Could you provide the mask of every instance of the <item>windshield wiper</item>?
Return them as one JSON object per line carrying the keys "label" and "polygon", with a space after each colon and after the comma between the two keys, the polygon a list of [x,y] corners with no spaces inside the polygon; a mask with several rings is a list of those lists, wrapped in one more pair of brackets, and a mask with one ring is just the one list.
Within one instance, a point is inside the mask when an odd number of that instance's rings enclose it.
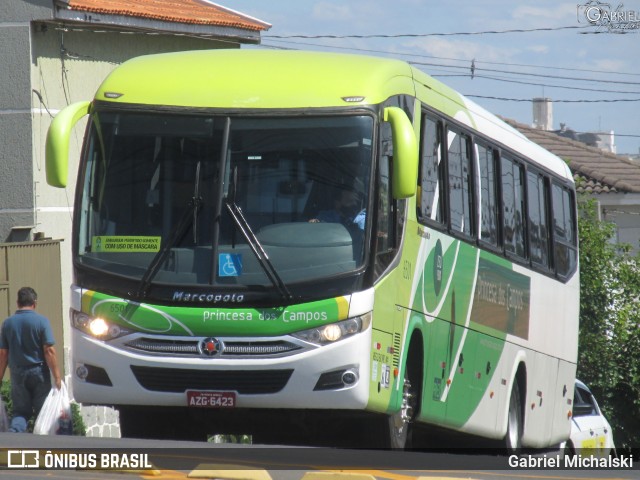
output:
{"label": "windshield wiper", "polygon": [[194,189],[194,194],[190,202],[192,208],[193,216],[192,221],[193,229],[193,241],[194,245],[197,244],[197,217],[201,206],[203,202],[202,198],[200,194],[200,175],[201,163],[199,160],[196,166],[196,175]]}
{"label": "windshield wiper", "polygon": [[292,295],[271,261],[268,255],[248,222],[244,216],[241,209],[235,202],[235,196],[237,177],[237,166],[233,171],[231,190],[230,194],[231,200],[225,198],[225,205],[230,215],[238,228],[245,238],[250,247],[270,281],[277,289],[284,300],[289,300],[293,298]]}
{"label": "windshield wiper", "polygon": [[233,202],[226,200],[225,204],[231,216],[255,255],[268,278],[278,290],[284,300],[289,300],[293,297],[290,292],[270,260],[267,253],[258,239],[242,213],[241,209]]}
{"label": "windshield wiper", "polygon": [[193,225],[194,244],[197,244],[197,218],[203,204],[203,200],[200,194],[200,171],[201,163],[199,160],[196,167],[196,172],[194,186],[194,192],[192,197],[189,201],[186,209],[178,222],[169,234],[168,239],[154,257],[142,278],[137,294],[138,297],[145,297],[149,287],[174,246],[179,242],[185,234],[190,226]]}

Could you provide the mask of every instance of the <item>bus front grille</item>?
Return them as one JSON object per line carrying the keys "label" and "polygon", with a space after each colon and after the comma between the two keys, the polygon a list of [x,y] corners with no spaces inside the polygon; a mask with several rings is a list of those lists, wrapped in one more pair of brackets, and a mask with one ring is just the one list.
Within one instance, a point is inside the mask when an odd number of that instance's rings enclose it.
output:
{"label": "bus front grille", "polygon": [[150,391],[180,393],[189,390],[236,391],[240,394],[268,394],[280,392],[286,385],[293,373],[293,369],[267,370],[199,370],[140,366],[132,365],[131,369],[135,377],[142,387]]}
{"label": "bus front grille", "polygon": [[[271,357],[283,356],[297,352],[305,348],[301,345],[286,340],[280,339],[271,341],[251,340],[225,340],[223,349],[217,357],[230,358]],[[187,340],[172,338],[170,339],[139,337],[124,343],[124,346],[129,349],[154,355],[169,355],[199,357],[203,356],[198,346],[200,340],[196,338]]]}

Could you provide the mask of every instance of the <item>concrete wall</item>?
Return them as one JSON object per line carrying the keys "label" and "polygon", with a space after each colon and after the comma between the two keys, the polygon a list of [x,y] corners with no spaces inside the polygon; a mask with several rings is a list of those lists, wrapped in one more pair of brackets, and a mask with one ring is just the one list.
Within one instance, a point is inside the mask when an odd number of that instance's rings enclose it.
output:
{"label": "concrete wall", "polygon": [[3,87],[0,91],[0,168],[3,173],[0,177],[0,242],[28,239],[29,230],[15,231],[12,236],[12,228],[16,226],[32,226],[35,222],[34,199],[35,195],[31,167],[31,156],[33,149],[32,127],[30,75],[31,61],[31,21],[35,19],[48,19],[52,17],[52,0],[2,0],[0,11],[0,40],[1,52],[0,83]]}
{"label": "concrete wall", "polygon": [[52,8],[53,0],[2,0],[2,7],[0,10],[0,23],[9,22],[28,22],[37,19],[47,19],[52,18]]}
{"label": "concrete wall", "polygon": [[0,176],[0,242],[10,241],[12,227],[34,225],[33,204],[34,200],[31,170],[32,137],[31,132],[30,65],[30,26],[28,22],[8,22],[3,19],[0,23],[0,43],[2,50],[0,73],[0,111]]}
{"label": "concrete wall", "polygon": [[632,253],[636,254],[640,252],[640,194],[636,193],[609,193],[594,196],[600,205],[602,219],[616,224],[616,243],[629,244],[632,248]]}

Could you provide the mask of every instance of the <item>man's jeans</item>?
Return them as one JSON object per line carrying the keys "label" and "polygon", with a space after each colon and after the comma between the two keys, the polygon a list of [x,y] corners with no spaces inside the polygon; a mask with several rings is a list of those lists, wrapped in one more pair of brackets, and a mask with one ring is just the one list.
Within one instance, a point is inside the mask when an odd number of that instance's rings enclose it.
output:
{"label": "man's jeans", "polygon": [[11,369],[11,394],[13,406],[13,413],[10,427],[10,431],[17,432],[26,432],[29,419],[34,415],[37,417],[52,387],[48,365],[44,364],[25,368],[17,367]]}

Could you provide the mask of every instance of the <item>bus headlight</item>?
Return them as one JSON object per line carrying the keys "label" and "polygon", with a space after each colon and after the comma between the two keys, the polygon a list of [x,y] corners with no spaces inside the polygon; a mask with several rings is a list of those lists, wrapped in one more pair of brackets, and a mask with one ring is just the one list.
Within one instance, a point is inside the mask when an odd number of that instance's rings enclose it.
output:
{"label": "bus headlight", "polygon": [[369,327],[371,320],[371,313],[357,317],[353,317],[346,320],[298,332],[292,333],[291,335],[302,340],[319,345],[324,345],[333,343],[349,337],[365,330]]}
{"label": "bus headlight", "polygon": [[93,317],[82,312],[72,311],[71,315],[72,319],[72,326],[86,334],[95,338],[103,340],[109,340],[123,336],[133,332],[132,331],[121,326],[99,317]]}
{"label": "bus headlight", "polygon": [[104,319],[100,318],[91,319],[87,324],[89,332],[94,336],[98,337],[102,337],[108,333],[109,327],[107,323]]}

